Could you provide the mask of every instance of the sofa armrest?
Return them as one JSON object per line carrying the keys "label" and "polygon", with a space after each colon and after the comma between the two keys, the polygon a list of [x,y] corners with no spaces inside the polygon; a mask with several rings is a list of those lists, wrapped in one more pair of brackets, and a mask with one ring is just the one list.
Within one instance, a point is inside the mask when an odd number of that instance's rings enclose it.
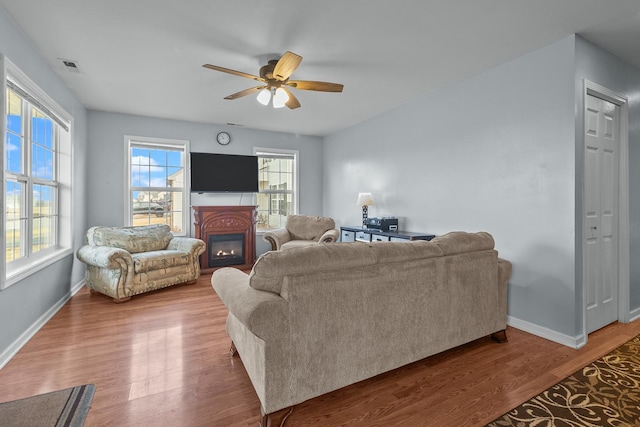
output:
{"label": "sofa armrest", "polygon": [[173,237],[169,243],[167,247],[168,250],[177,250],[185,252],[190,254],[194,258],[198,257],[206,250],[206,246],[204,241],[195,238],[181,237]]}
{"label": "sofa armrest", "polygon": [[212,275],[211,282],[215,291],[229,311],[254,334],[262,339],[278,339],[282,336],[288,336],[288,302],[277,294],[271,292],[254,289],[249,286],[249,275],[235,268],[227,267],[216,270]]}
{"label": "sofa armrest", "polygon": [[512,263],[509,261],[498,257],[498,296],[499,300],[498,303],[498,307],[503,311],[504,319],[505,323],[506,321],[508,310],[508,283],[512,273]]}
{"label": "sofa armrest", "polygon": [[129,267],[133,268],[133,260],[131,254],[125,250],[118,248],[105,246],[85,245],[78,250],[76,255],[78,259],[88,265],[101,268],[114,269],[120,269],[123,263]]}
{"label": "sofa armrest", "polygon": [[268,231],[263,233],[263,239],[271,244],[272,248],[271,250],[279,250],[283,244],[291,240],[291,236],[289,232],[286,228],[281,228],[274,230]]}
{"label": "sofa armrest", "polygon": [[498,279],[501,286],[505,286],[507,285],[512,273],[512,263],[509,261],[498,257],[498,267],[499,275]]}
{"label": "sofa armrest", "polygon": [[327,231],[320,237],[319,242],[320,243],[326,243],[337,242],[339,238],[340,234],[340,232],[336,229],[332,229]]}

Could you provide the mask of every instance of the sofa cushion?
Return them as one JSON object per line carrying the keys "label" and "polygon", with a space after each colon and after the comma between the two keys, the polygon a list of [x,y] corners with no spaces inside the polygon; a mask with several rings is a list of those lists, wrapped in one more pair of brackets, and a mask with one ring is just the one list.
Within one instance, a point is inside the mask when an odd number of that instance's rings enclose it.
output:
{"label": "sofa cushion", "polygon": [[443,256],[443,251],[439,246],[428,241],[418,240],[417,241],[399,242],[381,242],[369,244],[379,263],[400,262]]}
{"label": "sofa cushion", "polygon": [[375,255],[368,245],[357,242],[349,243],[330,243],[296,248],[295,250],[269,251],[260,256],[254,265],[249,277],[249,283],[252,288],[280,294],[283,280],[287,276],[303,274],[309,274],[320,271],[341,269],[375,264],[377,260]]}
{"label": "sofa cushion", "polygon": [[431,242],[436,245],[442,250],[444,255],[456,254],[466,252],[471,252],[494,249],[495,242],[493,238],[489,233],[485,232],[470,233],[459,231],[454,231],[432,239]]}
{"label": "sofa cushion", "polygon": [[105,227],[99,226],[90,228],[86,237],[86,243],[99,246],[106,246],[120,248],[132,253],[136,253],[161,250],[165,249],[173,237],[170,231],[170,226],[163,224],[156,225],[129,227]]}
{"label": "sofa cushion", "polygon": [[311,245],[315,245],[319,244],[319,242],[315,240],[291,240],[281,245],[280,249],[284,250],[285,249],[298,248],[307,246]]}
{"label": "sofa cushion", "polygon": [[331,218],[314,216],[298,215],[290,215],[287,219],[286,229],[288,230],[293,240],[313,240],[318,241],[323,234],[328,230],[335,228],[335,221]]}
{"label": "sofa cushion", "polygon": [[133,254],[132,256],[134,263],[134,270],[136,274],[178,266],[187,265],[191,262],[190,254],[186,252],[173,250],[160,250],[158,251],[144,252]]}

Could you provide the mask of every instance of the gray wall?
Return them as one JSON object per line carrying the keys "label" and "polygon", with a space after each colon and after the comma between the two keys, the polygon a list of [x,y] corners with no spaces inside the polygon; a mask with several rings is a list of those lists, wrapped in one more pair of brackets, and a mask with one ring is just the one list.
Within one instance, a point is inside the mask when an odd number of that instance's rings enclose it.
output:
{"label": "gray wall", "polygon": [[500,255],[513,262],[514,268],[509,290],[509,316],[573,337],[576,335],[576,287],[574,273],[575,174],[574,93],[574,37],[569,37],[469,79],[432,93],[326,138],[324,157],[324,213],[334,217],[342,225],[360,222],[360,209],[354,205],[359,191],[372,191],[375,202],[368,213],[373,216],[395,215],[399,217],[401,228],[412,231],[442,234],[452,230],[487,231],[494,236]]}
{"label": "gray wall", "polygon": [[[125,182],[125,135],[189,140],[192,152],[212,152],[230,154],[253,154],[253,147],[299,150],[299,159],[300,213],[319,216],[322,212],[322,140],[318,137],[297,135],[282,133],[153,118],[96,111],[90,111],[88,115],[89,123],[89,156],[88,163],[92,165],[88,180],[88,216],[89,226],[98,225],[119,226],[124,224]],[[239,195],[202,195],[192,194],[191,205],[226,205],[249,204],[253,202],[245,197],[241,201]],[[221,129],[231,133],[232,141],[228,146],[220,146],[214,139]],[[257,243],[257,253],[261,254],[271,247],[259,237]]]}
{"label": "gray wall", "polygon": [[[576,36],[572,36],[444,89],[432,93],[326,138],[324,156],[324,214],[335,217],[339,225],[359,224],[361,212],[355,203],[358,192],[372,191],[375,203],[368,212],[370,216],[398,215],[402,229],[442,234],[452,230],[487,231],[493,234],[501,256],[512,261],[514,266],[508,298],[510,322],[536,333],[566,343],[581,343],[583,330],[581,228],[583,157],[583,78],[629,96],[631,195],[631,261],[640,253],[640,198],[636,195],[640,171],[632,166],[640,160],[640,70]],[[640,311],[640,267],[631,263],[631,315]]]}
{"label": "gray wall", "polygon": [[[69,112],[74,118],[72,134],[74,162],[73,181],[74,185],[73,202],[73,214],[74,250],[81,245],[86,225],[86,211],[85,198],[87,121],[85,108],[66,87],[48,64],[33,47],[31,43],[9,17],[2,7],[0,7],[0,53],[4,54],[61,106]],[[58,303],[66,298],[74,286],[79,284],[83,278],[84,269],[73,256],[69,256],[0,292],[0,322],[2,326],[0,334],[0,367],[3,360],[9,353],[13,352],[23,333],[29,333],[29,329],[42,320],[42,316]]]}
{"label": "gray wall", "polygon": [[[640,264],[634,261],[640,257],[640,197],[638,193],[640,189],[640,170],[637,166],[640,162],[640,70],[622,61],[616,57],[581,38],[576,37],[576,68],[575,76],[576,100],[576,111],[581,111],[583,103],[583,80],[586,79],[619,93],[628,96],[629,134],[629,172],[630,192],[629,196],[630,212],[630,247],[631,271],[630,306],[632,311],[640,309]],[[577,161],[582,162],[582,148],[584,144],[584,133],[576,131],[577,138],[576,147],[578,152]],[[582,115],[577,115],[576,129],[584,129],[584,124]],[[582,205],[582,194],[578,190],[576,197],[578,206]],[[579,264],[577,274],[581,275],[583,265]],[[576,227],[577,235],[582,227]],[[582,248],[579,244],[577,252]]]}

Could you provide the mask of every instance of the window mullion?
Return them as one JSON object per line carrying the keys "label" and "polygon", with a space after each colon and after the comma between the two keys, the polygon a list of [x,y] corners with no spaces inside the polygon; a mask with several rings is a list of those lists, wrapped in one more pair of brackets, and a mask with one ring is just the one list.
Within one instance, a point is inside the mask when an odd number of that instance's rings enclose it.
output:
{"label": "window mullion", "polygon": [[32,110],[29,102],[23,99],[22,107],[24,120],[23,121],[23,170],[26,178],[25,187],[24,212],[27,219],[26,224],[26,234],[22,242],[25,249],[25,257],[29,258],[33,252],[32,244],[33,240],[33,179],[31,167],[32,153],[32,118],[31,114]]}

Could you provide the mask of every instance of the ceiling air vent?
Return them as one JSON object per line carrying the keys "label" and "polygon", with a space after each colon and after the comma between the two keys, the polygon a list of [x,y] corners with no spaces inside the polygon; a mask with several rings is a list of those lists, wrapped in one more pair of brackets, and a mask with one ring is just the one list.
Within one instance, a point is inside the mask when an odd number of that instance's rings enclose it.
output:
{"label": "ceiling air vent", "polygon": [[63,65],[66,70],[70,72],[75,73],[81,74],[82,73],[77,63],[77,62],[78,61],[59,58],[58,59]]}

